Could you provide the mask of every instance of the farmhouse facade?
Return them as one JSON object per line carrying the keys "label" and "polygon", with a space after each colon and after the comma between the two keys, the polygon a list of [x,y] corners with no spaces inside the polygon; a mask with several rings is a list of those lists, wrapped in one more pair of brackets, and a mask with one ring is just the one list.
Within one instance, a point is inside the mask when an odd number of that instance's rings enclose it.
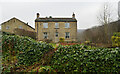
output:
{"label": "farmhouse facade", "polygon": [[35,20],[35,31],[37,34],[37,39],[40,40],[44,40],[48,39],[53,41],[54,42],[59,42],[60,37],[61,38],[64,38],[64,41],[77,41],[77,21],[75,17],[75,14],[73,13],[71,18],[52,18],[51,15],[48,19],[48,17],[43,18],[39,16],[41,15],[38,13],[37,14],[37,18]]}
{"label": "farmhouse facade", "polygon": [[29,25],[27,24],[29,23],[26,23],[14,17],[14,18],[11,19],[1,24],[1,30],[4,32],[14,33],[14,30],[17,28],[26,30],[31,31],[35,32],[34,31],[36,30]]}

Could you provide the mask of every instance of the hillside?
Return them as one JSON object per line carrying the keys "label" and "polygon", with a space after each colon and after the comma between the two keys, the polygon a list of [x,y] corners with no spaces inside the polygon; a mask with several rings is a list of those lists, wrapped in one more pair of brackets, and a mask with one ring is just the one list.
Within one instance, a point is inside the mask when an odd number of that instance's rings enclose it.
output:
{"label": "hillside", "polygon": [[84,41],[84,37],[83,34],[84,36],[83,32],[86,30],[84,29],[78,29],[77,32],[77,41],[79,42],[83,42]]}
{"label": "hillside", "polygon": [[95,43],[109,44],[111,44],[111,35],[112,37],[113,33],[118,32],[120,32],[120,20],[116,21],[110,23],[106,25],[102,25],[100,26],[94,27],[84,30],[78,30],[78,41],[82,42],[87,40],[92,42]]}

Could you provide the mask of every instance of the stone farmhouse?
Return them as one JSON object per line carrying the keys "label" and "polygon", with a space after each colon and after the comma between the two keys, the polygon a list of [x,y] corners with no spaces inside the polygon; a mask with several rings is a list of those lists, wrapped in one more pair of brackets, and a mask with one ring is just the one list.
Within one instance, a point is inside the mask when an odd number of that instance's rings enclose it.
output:
{"label": "stone farmhouse", "polygon": [[14,17],[12,18],[11,19],[7,21],[2,23],[1,26],[2,31],[1,29],[1,31],[5,32],[14,33],[14,30],[17,28],[26,30],[31,31],[35,32],[34,31],[36,30],[29,25],[27,24],[29,23],[26,23]]}
{"label": "stone farmhouse", "polygon": [[49,18],[47,17],[42,18],[44,17],[40,17],[40,15],[41,14],[37,13],[37,18],[35,20],[35,31],[37,34],[37,39],[39,40],[43,40],[48,39],[53,41],[54,42],[59,42],[60,37],[61,38],[64,38],[64,41],[77,41],[77,21],[75,17],[75,14],[73,13],[71,18],[54,18],[50,16]]}
{"label": "stone farmhouse", "polygon": [[[15,29],[17,28],[23,30],[21,29],[25,30],[29,31],[27,32],[31,31],[35,33],[34,37],[35,35],[35,37],[38,41],[51,40],[53,42],[59,42],[60,38],[64,38],[64,41],[77,41],[77,21],[75,17],[75,14],[73,13],[71,18],[54,18],[50,16],[49,18],[47,17],[40,17],[40,15],[41,14],[37,13],[37,18],[35,20],[35,29],[33,28],[29,25],[27,24],[29,23],[26,23],[14,17],[7,21],[2,23],[1,26],[1,31],[6,32],[12,33],[14,34],[16,33]],[[26,35],[24,35],[22,36],[26,36]],[[30,35],[27,35],[27,37],[28,36]]]}

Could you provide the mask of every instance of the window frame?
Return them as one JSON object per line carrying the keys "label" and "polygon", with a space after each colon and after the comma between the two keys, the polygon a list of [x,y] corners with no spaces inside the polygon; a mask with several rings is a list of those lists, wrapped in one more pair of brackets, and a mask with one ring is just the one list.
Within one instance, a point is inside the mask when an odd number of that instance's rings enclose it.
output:
{"label": "window frame", "polygon": [[43,37],[44,39],[48,39],[48,33],[47,32],[43,32]]}
{"label": "window frame", "polygon": [[[65,23],[65,28],[70,28],[70,23]],[[67,25],[67,26],[66,27],[66,25]]]}
{"label": "window frame", "polygon": [[[47,28],[48,28],[48,23],[43,23],[43,28]],[[47,27],[46,27],[46,26],[47,26]]]}
{"label": "window frame", "polygon": [[[59,28],[59,23],[55,23],[55,28]],[[56,25],[57,25],[57,26],[56,27]]]}
{"label": "window frame", "polygon": [[70,32],[65,32],[65,38],[70,38]]}
{"label": "window frame", "polygon": [[22,29],[22,26],[19,26],[19,29]]}
{"label": "window frame", "polygon": [[59,36],[57,31],[56,33],[55,31],[55,37],[58,37]]}
{"label": "window frame", "polygon": [[8,26],[6,26],[7,31],[10,27]]}

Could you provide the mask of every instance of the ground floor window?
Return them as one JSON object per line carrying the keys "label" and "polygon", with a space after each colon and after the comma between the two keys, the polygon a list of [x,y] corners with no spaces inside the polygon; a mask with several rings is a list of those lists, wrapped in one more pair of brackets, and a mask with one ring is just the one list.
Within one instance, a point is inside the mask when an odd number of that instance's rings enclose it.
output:
{"label": "ground floor window", "polygon": [[46,38],[47,40],[48,36],[47,32],[44,32],[43,34],[45,40]]}
{"label": "ground floor window", "polygon": [[70,33],[69,32],[65,32],[65,38],[70,38]]}
{"label": "ground floor window", "polygon": [[58,37],[58,32],[57,33],[56,31],[55,36]]}

